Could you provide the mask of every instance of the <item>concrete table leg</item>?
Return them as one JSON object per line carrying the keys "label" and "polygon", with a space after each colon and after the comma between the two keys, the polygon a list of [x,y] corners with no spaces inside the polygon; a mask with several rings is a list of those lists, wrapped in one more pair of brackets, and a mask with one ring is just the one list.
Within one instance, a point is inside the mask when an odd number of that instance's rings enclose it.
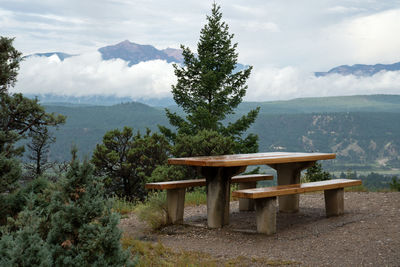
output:
{"label": "concrete table leg", "polygon": [[229,212],[230,190],[230,180],[232,176],[239,174],[244,171],[246,167],[200,167],[199,170],[202,175],[206,178],[207,206],[207,220],[209,228],[220,228],[224,225],[229,224]]}
{"label": "concrete table leg", "polygon": [[257,199],[255,201],[256,217],[257,231],[259,233],[263,233],[269,235],[276,233],[276,197],[269,197],[271,198],[267,198]]}
{"label": "concrete table leg", "polygon": [[[254,200],[252,199],[239,198],[239,211],[253,211],[254,209]],[[257,182],[253,182],[239,183],[239,190],[246,189],[256,188]]]}
{"label": "concrete table leg", "polygon": [[326,214],[327,217],[336,216],[340,215],[344,213],[344,188],[340,188],[336,189],[324,190]]}
{"label": "concrete table leg", "polygon": [[[273,168],[277,171],[277,179],[278,185],[299,184],[300,182],[300,177],[301,171],[305,169],[314,165],[315,161],[310,162],[298,162],[294,163],[274,164],[269,166]],[[295,195],[281,196],[278,197],[279,203],[279,211],[282,212],[292,213],[293,212],[298,212],[299,208],[299,194],[293,194]]]}
{"label": "concrete table leg", "polygon": [[179,188],[177,189],[168,189],[167,192],[167,223],[178,224],[183,222],[184,207],[185,195],[185,188]]}

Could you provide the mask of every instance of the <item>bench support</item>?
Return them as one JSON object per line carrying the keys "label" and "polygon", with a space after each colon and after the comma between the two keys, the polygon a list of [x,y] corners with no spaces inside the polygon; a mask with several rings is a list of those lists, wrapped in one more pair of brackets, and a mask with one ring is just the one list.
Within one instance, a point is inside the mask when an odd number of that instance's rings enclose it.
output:
{"label": "bench support", "polygon": [[[239,211],[253,211],[254,209],[254,200],[252,199],[239,198]],[[256,188],[257,184],[257,182],[247,182],[245,183],[239,183],[239,187],[238,185],[239,190],[245,189]]]}
{"label": "bench support", "polygon": [[269,235],[276,233],[276,197],[268,197],[270,198],[265,198],[255,199],[256,218],[257,230],[258,233],[263,233]]}
{"label": "bench support", "polygon": [[[316,161],[312,161],[308,162],[298,162],[294,163],[274,164],[268,165],[277,171],[277,181],[278,185],[300,184],[300,177],[301,171],[305,169],[314,165]],[[299,208],[299,197],[298,193],[293,195],[281,196],[278,197],[279,203],[279,211],[282,212],[291,213],[298,212]]]}
{"label": "bench support", "polygon": [[184,206],[185,196],[185,188],[179,188],[175,189],[168,189],[167,192],[167,223],[177,224],[179,223],[183,223]]}
{"label": "bench support", "polygon": [[327,217],[336,216],[340,215],[344,213],[344,188],[340,188],[336,189],[324,190],[326,214]]}

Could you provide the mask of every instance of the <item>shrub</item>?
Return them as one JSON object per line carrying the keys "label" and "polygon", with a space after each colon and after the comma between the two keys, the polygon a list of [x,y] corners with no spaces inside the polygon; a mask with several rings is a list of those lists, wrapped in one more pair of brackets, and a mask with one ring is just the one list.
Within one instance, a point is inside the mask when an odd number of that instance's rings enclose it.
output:
{"label": "shrub", "polygon": [[167,223],[167,219],[166,196],[166,192],[158,192],[150,194],[149,195],[146,201],[138,205],[135,211],[137,214],[139,219],[145,222],[154,230],[158,229]]}
{"label": "shrub", "polygon": [[315,165],[311,167],[309,167],[306,171],[304,179],[307,182],[313,182],[318,181],[329,180],[331,179],[331,175],[327,172],[322,169],[322,165],[319,163],[315,163]]}
{"label": "shrub", "polygon": [[394,175],[390,184],[390,189],[395,191],[399,191],[400,193],[400,179],[399,179],[395,176]]}
{"label": "shrub", "polygon": [[0,195],[0,211],[4,219],[0,220],[0,225],[5,225],[7,217],[13,217],[23,210],[26,205],[28,196],[32,194],[39,196],[35,198],[35,205],[43,207],[47,205],[48,201],[43,194],[47,190],[51,184],[47,179],[43,178],[40,178],[30,181],[26,186],[21,188],[14,192],[9,194]]}
{"label": "shrub", "polygon": [[28,204],[24,210],[18,214],[15,220],[10,219],[8,225],[4,228],[0,241],[2,265],[30,266],[34,265],[47,266],[120,266],[130,265],[128,252],[122,250],[120,242],[121,232],[118,228],[119,216],[111,211],[111,203],[103,199],[103,185],[100,179],[93,176],[93,168],[85,161],[82,166],[77,160],[73,160],[71,167],[65,178],[61,180],[59,190],[54,191],[51,196],[51,202],[47,205],[36,205],[40,199],[40,195],[30,194]]}

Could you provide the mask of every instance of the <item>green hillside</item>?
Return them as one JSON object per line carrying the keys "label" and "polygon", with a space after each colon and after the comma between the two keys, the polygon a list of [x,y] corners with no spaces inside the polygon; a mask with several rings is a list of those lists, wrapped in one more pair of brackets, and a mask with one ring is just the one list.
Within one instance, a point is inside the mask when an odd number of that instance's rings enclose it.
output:
{"label": "green hillside", "polygon": [[323,152],[333,152],[337,154],[337,160],[333,161],[328,161],[324,163],[332,169],[374,170],[378,169],[395,168],[400,168],[400,122],[398,113],[368,112],[352,112],[348,113],[324,113],[302,114],[260,114],[251,131],[259,135],[260,145],[260,151],[290,151]]}
{"label": "green hillside", "polygon": [[[259,135],[260,143],[260,151],[309,151],[332,152],[337,153],[337,160],[326,163],[328,168],[335,169],[371,170],[396,168],[400,167],[400,105],[400,96],[375,95],[377,96],[361,96],[297,99],[288,101],[244,103],[240,106],[236,114],[226,120],[228,121],[243,114],[256,106],[261,106],[260,114],[255,123],[249,131]],[[142,131],[148,126],[152,131],[157,131],[157,125],[168,125],[163,109],[150,107],[139,103],[128,103],[111,106],[84,106],[74,105],[64,106],[50,105],[46,106],[47,111],[67,115],[67,123],[56,132],[57,142],[52,147],[51,158],[59,161],[68,159],[70,148],[73,142],[79,147],[81,155],[90,155],[96,144],[100,142],[105,132],[111,129],[129,126]]]}
{"label": "green hillside", "polygon": [[285,101],[257,102],[244,102],[239,107],[238,112],[245,112],[255,106],[261,106],[261,113],[301,113],[324,112],[400,112],[400,95],[368,95],[363,96],[347,96],[329,97],[307,98],[301,98]]}
{"label": "green hillside", "polygon": [[52,145],[51,152],[51,158],[60,161],[65,160],[69,158],[69,151],[73,143],[78,146],[80,156],[90,155],[97,143],[101,142],[102,138],[106,132],[112,129],[119,128],[126,126],[132,127],[135,131],[139,130],[143,133],[146,128],[150,128],[153,132],[157,130],[157,124],[167,124],[167,120],[163,112],[143,104],[139,103],[128,103],[111,106],[59,106],[53,105],[45,106],[48,112],[53,112],[62,114],[68,117],[65,125],[60,126],[59,130],[55,131],[56,143]]}

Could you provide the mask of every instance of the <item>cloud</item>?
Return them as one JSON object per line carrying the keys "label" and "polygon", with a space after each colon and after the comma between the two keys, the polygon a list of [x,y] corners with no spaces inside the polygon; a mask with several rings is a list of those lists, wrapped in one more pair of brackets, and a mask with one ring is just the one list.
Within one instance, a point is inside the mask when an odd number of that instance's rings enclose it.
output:
{"label": "cloud", "polygon": [[359,77],[352,75],[343,76],[337,74],[320,77],[316,77],[311,73],[304,72],[298,68],[289,66],[284,68],[266,68],[255,70],[249,81],[249,87],[246,97],[246,101],[259,101],[282,100],[304,97],[315,97],[353,95],[386,94],[400,94],[400,71],[380,72],[370,77]]}
{"label": "cloud", "polygon": [[[68,58],[61,62],[57,56],[48,57],[35,57],[29,58],[22,63],[15,91],[27,94],[51,94],[77,97],[95,95],[125,97],[129,97],[133,99],[144,98],[158,98],[171,97],[171,85],[176,83],[176,78],[174,74],[172,64],[159,60],[144,62],[129,67],[125,61],[117,60],[104,61],[99,53],[95,52]],[[400,94],[400,71],[394,72],[381,72],[369,77],[364,77],[333,75],[318,77],[297,67],[288,66],[281,68],[266,67],[262,68],[255,68],[249,79],[246,101],[261,101],[284,100],[302,97],[377,94]]]}
{"label": "cloud", "polygon": [[[369,15],[347,19],[342,22],[326,28],[322,31],[321,46],[329,47],[333,55],[338,55],[342,60],[347,59],[346,64],[358,63],[362,63],[366,64],[392,62],[400,59],[400,35],[396,34],[400,31],[400,9],[394,9]],[[335,50],[340,52],[335,52]]]}
{"label": "cloud", "polygon": [[326,13],[331,14],[340,14],[353,13],[362,11],[365,9],[354,7],[338,6],[335,6],[327,8]]}
{"label": "cloud", "polygon": [[97,95],[138,98],[160,98],[170,96],[171,86],[176,82],[172,65],[164,61],[159,60],[144,62],[129,67],[127,62],[119,59],[106,61],[102,60],[100,53],[97,52],[93,53],[88,53],[73,57],[60,61],[56,55],[48,58],[44,57],[32,57],[27,59],[22,63],[15,91],[27,94],[52,94],[70,96],[84,96]]}

